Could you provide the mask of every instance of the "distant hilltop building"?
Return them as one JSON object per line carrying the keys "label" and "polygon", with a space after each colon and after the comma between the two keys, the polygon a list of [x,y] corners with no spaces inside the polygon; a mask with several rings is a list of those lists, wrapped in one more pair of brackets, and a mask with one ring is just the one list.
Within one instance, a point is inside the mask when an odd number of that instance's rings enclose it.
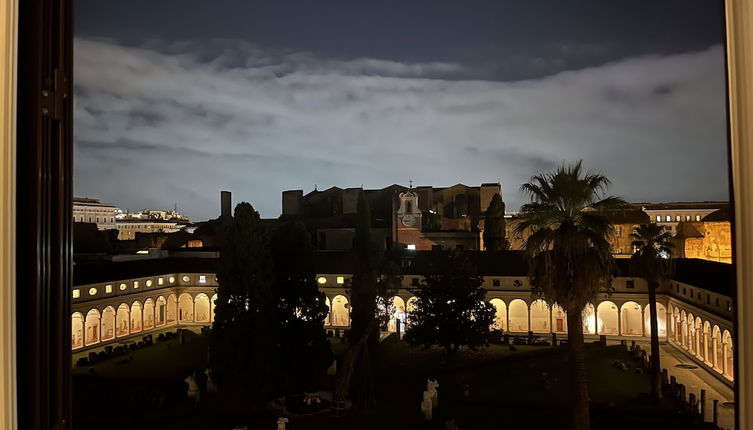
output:
{"label": "distant hilltop building", "polygon": [[78,197],[74,197],[73,202],[73,221],[83,223],[92,223],[96,224],[98,230],[107,230],[116,228],[115,219],[118,208],[114,205],[109,203],[103,203],[97,199]]}
{"label": "distant hilltop building", "polygon": [[312,234],[317,250],[347,250],[352,248],[355,230],[358,195],[363,192],[370,203],[372,234],[386,249],[430,250],[435,248],[474,250],[482,250],[481,232],[486,210],[494,194],[501,194],[501,185],[488,183],[477,186],[459,184],[449,187],[418,186],[414,188],[395,184],[381,189],[343,188],[333,187],[323,191],[316,190],[304,195],[302,190],[291,190],[282,192],[282,214],[278,221],[301,220]]}

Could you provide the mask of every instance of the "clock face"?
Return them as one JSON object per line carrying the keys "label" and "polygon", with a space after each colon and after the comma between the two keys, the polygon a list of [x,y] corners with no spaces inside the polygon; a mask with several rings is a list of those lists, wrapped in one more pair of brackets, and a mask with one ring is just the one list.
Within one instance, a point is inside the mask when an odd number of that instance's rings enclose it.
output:
{"label": "clock face", "polygon": [[415,220],[414,216],[410,215],[404,215],[402,219],[402,223],[406,226],[413,226],[415,222]]}

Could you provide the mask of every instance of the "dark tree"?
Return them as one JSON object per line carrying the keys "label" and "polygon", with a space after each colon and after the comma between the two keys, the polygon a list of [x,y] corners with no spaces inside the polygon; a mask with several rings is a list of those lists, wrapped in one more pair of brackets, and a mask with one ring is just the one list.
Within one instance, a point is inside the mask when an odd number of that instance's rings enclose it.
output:
{"label": "dark tree", "polygon": [[508,249],[508,243],[506,239],[506,230],[504,214],[505,214],[505,206],[500,194],[496,193],[493,197],[487,209],[484,227],[483,236],[485,249],[491,251],[499,251]]}
{"label": "dark tree", "polygon": [[355,264],[351,287],[351,327],[349,340],[351,344],[357,343],[366,333],[368,327],[373,326],[371,322],[375,321],[377,300],[376,288],[377,290],[378,263],[381,256],[381,251],[372,240],[370,207],[364,193],[362,192],[358,195],[357,208],[357,216],[354,243]]}
{"label": "dark tree", "polygon": [[301,222],[286,223],[276,230],[272,237],[271,246],[274,265],[274,301],[277,311],[277,321],[279,325],[280,357],[283,379],[283,391],[288,394],[316,391],[324,381],[327,369],[332,362],[333,356],[330,343],[324,329],[324,320],[328,312],[325,294],[319,290],[315,280],[314,251],[309,233]]}
{"label": "dark tree", "polygon": [[520,189],[530,197],[530,202],[521,207],[521,221],[516,228],[518,233],[531,232],[524,246],[529,259],[530,281],[535,295],[541,296],[549,302],[561,305],[567,313],[569,360],[573,384],[573,423],[571,427],[575,430],[586,430],[590,428],[588,385],[586,375],[582,317],[585,306],[596,299],[598,294],[605,291],[610,291],[614,264],[609,237],[614,231],[607,215],[609,211],[626,208],[626,203],[621,199],[603,194],[610,181],[602,175],[583,172],[580,161],[572,165],[562,165],[552,173],[536,175]]}
{"label": "dark tree", "polygon": [[653,400],[661,399],[661,375],[660,352],[658,332],[656,290],[659,283],[670,276],[672,267],[669,258],[672,252],[671,234],[665,231],[663,226],[653,223],[639,225],[630,236],[633,238],[632,247],[637,250],[631,258],[631,271],[633,275],[644,278],[648,282],[650,323],[651,355],[651,393]]}
{"label": "dark tree", "polygon": [[272,262],[267,234],[258,214],[249,203],[244,202],[237,205],[220,256],[220,268],[218,272],[219,287],[211,338],[210,357],[213,374],[220,387],[245,392],[260,401],[268,399],[275,394],[279,386],[279,346],[273,290],[273,277]]}
{"label": "dark tree", "polygon": [[434,254],[436,259],[429,272],[425,274],[421,286],[412,290],[416,297],[415,307],[410,314],[410,322],[404,338],[410,345],[427,347],[438,345],[444,348],[449,356],[453,356],[462,345],[474,349],[488,345],[488,335],[495,316],[495,307],[485,300],[486,291],[481,287],[483,280],[477,273],[476,266],[460,251],[448,251]]}

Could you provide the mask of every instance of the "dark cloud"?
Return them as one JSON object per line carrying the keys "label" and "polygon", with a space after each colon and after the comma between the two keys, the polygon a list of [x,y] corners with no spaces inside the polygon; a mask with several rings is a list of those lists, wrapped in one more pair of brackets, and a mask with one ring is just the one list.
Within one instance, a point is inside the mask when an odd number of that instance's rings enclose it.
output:
{"label": "dark cloud", "polygon": [[[602,171],[614,181],[614,192],[633,200],[726,199],[726,145],[723,49],[719,46],[685,54],[641,56],[533,79],[504,82],[474,78],[466,65],[452,62],[404,62],[361,57],[348,60],[252,46],[242,41],[208,41],[211,49],[196,48],[196,42],[128,46],[111,40],[76,38],[76,194],[102,198],[128,208],[172,206],[174,202],[196,220],[217,216],[217,191],[231,189],[236,200],[248,200],[267,217],[280,213],[280,193],[283,189],[364,186],[374,188],[410,181],[439,186],[501,181],[508,209],[515,210],[522,202],[518,186],[539,171],[549,169],[565,160],[584,159],[586,167]],[[601,47],[559,47],[566,51],[600,52]]]}

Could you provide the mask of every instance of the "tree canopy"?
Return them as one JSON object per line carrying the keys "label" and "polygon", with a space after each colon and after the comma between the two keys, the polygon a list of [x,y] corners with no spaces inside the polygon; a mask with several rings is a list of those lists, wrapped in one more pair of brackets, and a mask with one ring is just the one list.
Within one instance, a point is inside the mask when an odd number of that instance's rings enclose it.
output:
{"label": "tree canopy", "polygon": [[495,307],[485,300],[486,291],[481,287],[483,281],[472,262],[461,251],[449,251],[438,254],[439,259],[425,276],[419,287],[412,290],[416,297],[415,306],[409,316],[408,328],[404,338],[409,344],[427,348],[434,344],[444,348],[449,355],[453,355],[462,345],[474,349],[488,345],[488,335],[495,316]]}

